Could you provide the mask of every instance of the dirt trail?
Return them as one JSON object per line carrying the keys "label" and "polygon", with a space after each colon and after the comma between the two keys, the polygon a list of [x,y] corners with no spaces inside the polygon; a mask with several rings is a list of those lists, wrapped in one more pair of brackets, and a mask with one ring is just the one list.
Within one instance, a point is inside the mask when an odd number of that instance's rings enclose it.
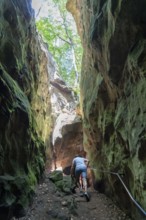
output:
{"label": "dirt trail", "polygon": [[57,191],[56,186],[49,179],[48,175],[47,173],[44,179],[38,186],[36,190],[36,194],[33,203],[29,209],[26,216],[19,220],[130,220],[130,218],[125,215],[118,207],[114,205],[112,201],[104,195],[92,189],[88,189],[91,196],[90,202],[86,202],[86,200],[84,197],[80,197],[78,190],[76,194],[69,195],[65,195],[64,193]]}

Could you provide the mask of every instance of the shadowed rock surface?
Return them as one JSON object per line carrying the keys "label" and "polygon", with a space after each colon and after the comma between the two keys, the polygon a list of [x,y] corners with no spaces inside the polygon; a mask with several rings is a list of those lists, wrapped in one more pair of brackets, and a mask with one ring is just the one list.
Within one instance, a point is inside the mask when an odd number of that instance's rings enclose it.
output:
{"label": "shadowed rock surface", "polygon": [[146,88],[146,76],[145,72],[146,64],[146,16],[145,12],[146,8],[146,4],[145,0],[131,0],[125,1],[119,0],[115,1],[109,0],[68,0],[67,6],[68,10],[72,13],[76,21],[79,33],[81,37],[84,49],[83,56],[81,80],[81,101],[83,121],[83,133],[85,149],[96,170],[95,173],[97,181],[104,183],[104,189],[105,193],[115,199],[119,205],[130,213],[134,219],[145,219],[134,205],[125,192],[121,184],[116,176],[101,172],[102,170],[109,171],[113,171],[124,174],[123,179],[131,193],[141,206],[146,210],[146,146],[146,133],[145,129],[146,125]]}
{"label": "shadowed rock surface", "polygon": [[0,54],[0,135],[0,219],[10,219],[14,215],[19,216],[24,214],[23,208],[28,204],[34,193],[34,188],[44,168],[45,162],[45,150],[48,140],[50,129],[50,101],[48,83],[49,79],[47,67],[47,57],[46,50],[39,37],[36,31],[34,18],[34,14],[29,0],[12,1],[2,0],[0,3],[1,35]]}

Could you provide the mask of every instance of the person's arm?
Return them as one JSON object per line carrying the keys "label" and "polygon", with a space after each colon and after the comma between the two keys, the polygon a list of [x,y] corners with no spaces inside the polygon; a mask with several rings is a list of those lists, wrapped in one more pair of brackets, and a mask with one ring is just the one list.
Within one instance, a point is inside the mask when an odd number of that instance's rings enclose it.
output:
{"label": "person's arm", "polygon": [[85,158],[84,161],[87,167],[89,166],[89,160]]}

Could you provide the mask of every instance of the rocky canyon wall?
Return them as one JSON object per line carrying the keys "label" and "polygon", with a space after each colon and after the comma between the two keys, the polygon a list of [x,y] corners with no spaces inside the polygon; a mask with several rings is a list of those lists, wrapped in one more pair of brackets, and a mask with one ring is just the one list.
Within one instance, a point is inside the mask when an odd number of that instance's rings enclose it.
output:
{"label": "rocky canyon wall", "polygon": [[27,205],[34,192],[34,187],[43,171],[45,162],[45,149],[48,143],[51,119],[50,118],[50,97],[48,85],[49,78],[47,62],[48,58],[47,51],[41,42],[36,31],[34,16],[34,12],[31,7],[31,0],[15,0],[11,1],[7,0],[0,0],[0,17],[1,21],[0,26],[0,219],[9,219],[14,215],[21,215],[22,214],[23,207]]}
{"label": "rocky canyon wall", "polygon": [[70,174],[70,167],[73,159],[75,155],[80,153],[84,155],[83,144],[83,140],[82,121],[80,113],[77,106],[79,103],[78,104],[78,99],[75,95],[73,91],[63,80],[59,75],[57,68],[58,67],[54,65],[54,71],[52,71],[50,83],[51,102],[52,106],[53,131],[51,136],[52,136],[51,142],[52,144],[52,162],[51,169],[62,169],[66,174]]}
{"label": "rocky canyon wall", "polygon": [[146,27],[146,2],[143,0],[116,0],[68,0],[67,7],[75,18],[84,49],[82,66],[81,83],[81,99],[83,122],[83,129],[84,145],[92,164],[96,169],[95,173],[97,181],[97,187],[111,197],[135,219],[144,219],[144,216],[129,198],[117,176],[103,172],[104,171],[110,171],[124,174],[121,177],[133,196],[140,205],[146,210],[146,101]]}

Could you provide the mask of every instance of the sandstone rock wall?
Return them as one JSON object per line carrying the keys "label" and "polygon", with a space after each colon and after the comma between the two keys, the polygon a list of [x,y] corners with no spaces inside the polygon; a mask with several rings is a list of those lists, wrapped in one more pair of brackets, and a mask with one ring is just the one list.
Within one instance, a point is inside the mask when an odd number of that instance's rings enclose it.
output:
{"label": "sandstone rock wall", "polygon": [[68,87],[66,83],[62,80],[58,73],[57,67],[57,65],[51,75],[50,86],[51,99],[52,109],[53,128],[52,135],[52,164],[51,169],[63,169],[66,174],[70,174],[70,167],[73,159],[76,154],[81,153],[85,153],[83,149],[83,141],[82,122],[81,115],[78,114],[77,107],[78,101],[72,89],[73,88]]}
{"label": "sandstone rock wall", "polygon": [[36,32],[34,17],[34,13],[31,7],[31,1],[27,0],[15,0],[11,1],[7,0],[1,0],[0,3],[0,43],[0,125],[0,219],[9,219],[13,215],[18,215],[23,207],[27,205],[34,192],[34,187],[41,174],[42,174],[45,162],[45,149],[48,142],[50,122],[50,101],[48,85],[49,77],[46,63],[48,58],[46,50],[43,46]]}
{"label": "sandstone rock wall", "polygon": [[145,72],[146,64],[146,2],[143,0],[128,0],[124,1],[120,0],[68,0],[67,6],[68,10],[72,13],[76,21],[79,33],[82,39],[84,49],[81,80],[81,100],[83,119],[83,127],[84,145],[87,152],[93,165],[96,169],[95,173],[97,180],[97,185],[110,196],[116,200],[121,207],[125,209],[134,219],[143,219],[145,218],[128,197],[122,185],[117,177],[113,175],[101,172],[102,171],[112,171],[125,174],[122,177],[133,196],[146,211],[146,128],[146,88],[146,76]]}
{"label": "sandstone rock wall", "polygon": [[52,136],[53,152],[54,153],[53,158],[53,168],[57,168],[55,169],[61,168],[65,170],[67,169],[67,173],[65,172],[66,174],[70,174],[70,169],[72,162],[72,161],[75,156],[75,155],[80,154],[84,155],[83,142],[83,138],[82,123],[81,116],[75,114],[75,112],[71,113],[64,113],[62,112],[57,118],[54,128]]}

